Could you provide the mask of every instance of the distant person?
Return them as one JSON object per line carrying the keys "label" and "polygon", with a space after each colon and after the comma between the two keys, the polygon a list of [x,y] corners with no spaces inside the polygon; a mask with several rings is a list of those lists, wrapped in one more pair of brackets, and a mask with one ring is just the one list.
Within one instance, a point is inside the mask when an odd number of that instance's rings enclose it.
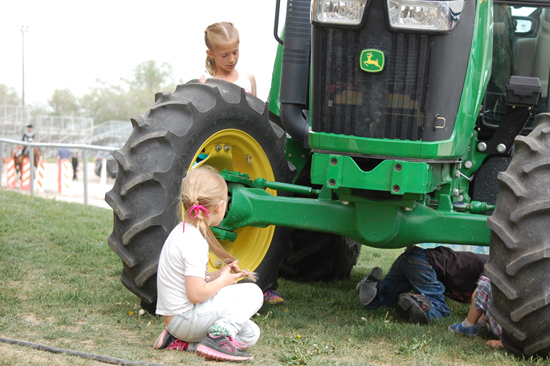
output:
{"label": "distant person", "polygon": [[[255,282],[255,275],[247,270],[241,270],[236,261],[220,244],[209,227],[219,225],[226,211],[228,197],[226,181],[211,167],[202,167],[189,171],[182,181],[181,192],[182,221],[171,232],[165,242],[159,258],[157,276],[158,293],[156,314],[162,316],[165,327],[152,348],[192,351],[207,358],[228,361],[241,361],[253,359],[252,355],[242,350],[256,345],[260,335],[260,328],[250,319],[262,307],[262,290],[254,283],[238,283],[239,279],[247,277]],[[209,250],[227,265],[216,271],[208,272]]]}
{"label": "distant person", "polygon": [[[35,133],[33,130],[33,126],[34,125],[30,124],[26,126],[25,131],[22,138],[22,141],[31,143],[34,142],[35,138]],[[14,155],[18,156],[22,154],[27,155],[29,151],[29,146],[25,146]]]}
{"label": "distant person", "polygon": [[[390,306],[397,303],[407,314],[412,323],[421,324],[427,324],[434,319],[439,319],[450,314],[450,309],[445,301],[445,296],[462,303],[470,303],[478,281],[484,270],[484,266],[488,258],[487,255],[468,252],[456,252],[449,248],[441,246],[431,249],[424,249],[413,245],[397,258],[385,278],[381,281],[383,273],[381,268],[376,267],[357,285],[360,301],[366,310],[371,310],[383,306]],[[414,293],[409,293],[412,289]]]}
{"label": "distant person", "polygon": [[79,161],[78,160],[78,152],[75,151],[72,155],[72,159],[73,175],[73,181],[76,181],[77,179],[77,173]]}
{"label": "distant person", "polygon": [[65,148],[63,147],[58,149],[57,159],[59,163],[62,160],[69,160],[69,159],[71,156],[71,151],[67,148]]}
{"label": "distant person", "polygon": [[206,68],[207,73],[200,77],[200,82],[205,83],[207,78],[211,78],[228,81],[233,83],[244,89],[248,93],[257,96],[256,89],[256,83],[254,75],[235,69],[239,58],[239,33],[232,23],[226,22],[220,22],[209,25],[205,31],[205,43],[207,47]]}
{"label": "distant person", "polygon": [[[228,81],[233,83],[244,89],[248,93],[257,96],[256,91],[256,83],[254,75],[241,71],[239,72],[236,67],[239,59],[239,33],[233,23],[227,22],[220,22],[209,25],[205,31],[205,43],[207,47],[207,55],[205,64],[207,73],[199,78],[202,83],[206,83],[206,79],[211,78]],[[264,293],[264,303],[272,305],[285,303],[277,289],[279,285],[275,284]]]}

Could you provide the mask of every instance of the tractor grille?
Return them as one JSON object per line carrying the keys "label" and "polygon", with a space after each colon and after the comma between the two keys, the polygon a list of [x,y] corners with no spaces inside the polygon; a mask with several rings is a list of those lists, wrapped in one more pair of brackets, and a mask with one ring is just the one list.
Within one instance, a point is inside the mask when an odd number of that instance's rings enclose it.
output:
{"label": "tractor grille", "polygon": [[[312,29],[312,90],[311,103],[312,119],[311,124],[313,131],[349,135],[360,137],[417,141],[442,141],[450,138],[454,128],[461,99],[470,55],[475,16],[475,2],[465,2],[465,9],[456,28],[448,34],[424,34],[391,31],[386,24],[385,1],[372,0],[364,25],[358,29],[321,27],[315,24]],[[384,69],[378,72],[366,72],[360,68],[361,54],[369,55],[369,49],[382,51],[385,58]]]}
{"label": "tractor grille", "polygon": [[[430,37],[425,35],[384,33],[385,37],[371,41],[368,30],[357,31],[325,29],[323,39],[323,59],[327,63],[322,74],[323,96],[322,104],[324,108],[321,120],[321,131],[326,132],[367,137],[412,140],[422,140],[422,128],[425,123],[426,101],[431,43]],[[385,73],[368,73],[360,69],[358,65],[362,48],[356,49],[359,44],[384,51],[386,58]]]}

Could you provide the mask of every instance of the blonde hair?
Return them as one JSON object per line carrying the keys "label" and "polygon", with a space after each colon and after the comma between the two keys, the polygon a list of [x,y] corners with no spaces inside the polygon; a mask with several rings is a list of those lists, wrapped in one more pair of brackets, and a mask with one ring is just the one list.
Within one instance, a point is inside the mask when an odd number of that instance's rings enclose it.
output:
{"label": "blonde hair", "polygon": [[[208,49],[212,52],[214,51],[214,47],[219,44],[228,43],[235,41],[239,42],[239,35],[238,31],[232,23],[228,22],[220,22],[209,25],[205,31],[205,43]],[[207,55],[205,65],[206,69],[212,76],[216,76],[217,68],[215,62],[215,60]]]}
{"label": "blonde hair", "polygon": [[[208,223],[208,214],[201,209],[193,210],[193,212],[196,216],[191,217],[190,211],[193,206],[198,205],[204,206],[211,213],[218,207],[222,201],[227,199],[227,185],[221,175],[219,175],[215,169],[209,166],[203,166],[196,169],[189,171],[186,176],[182,181],[181,190],[181,200],[183,208],[182,217],[187,222],[195,223],[197,227],[206,240],[211,251],[221,260],[227,265],[237,260],[227,252],[214,235]],[[251,272],[247,277],[253,281],[257,280],[255,274]]]}

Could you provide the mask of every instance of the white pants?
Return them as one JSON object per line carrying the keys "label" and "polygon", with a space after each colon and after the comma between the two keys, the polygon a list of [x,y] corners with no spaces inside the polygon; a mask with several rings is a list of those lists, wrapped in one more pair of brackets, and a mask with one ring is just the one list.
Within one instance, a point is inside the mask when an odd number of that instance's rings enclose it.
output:
{"label": "white pants", "polygon": [[260,328],[250,319],[263,306],[263,294],[260,288],[254,283],[244,283],[225,287],[208,300],[194,305],[193,309],[179,315],[175,315],[166,328],[172,335],[186,342],[198,342],[202,340],[211,326],[216,325],[223,327],[230,331],[233,337],[237,340],[245,343],[250,347],[256,344],[260,335]]}

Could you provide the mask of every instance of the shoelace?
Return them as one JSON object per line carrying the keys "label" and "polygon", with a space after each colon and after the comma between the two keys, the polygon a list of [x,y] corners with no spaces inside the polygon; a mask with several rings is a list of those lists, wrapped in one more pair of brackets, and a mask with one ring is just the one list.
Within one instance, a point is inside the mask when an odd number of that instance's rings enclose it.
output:
{"label": "shoelace", "polygon": [[177,339],[171,343],[166,349],[171,350],[187,350],[188,346],[188,342],[185,342],[179,339]]}
{"label": "shoelace", "polygon": [[235,340],[233,337],[228,337],[231,343],[236,347],[240,349],[244,349],[247,348],[247,344],[246,343]]}

